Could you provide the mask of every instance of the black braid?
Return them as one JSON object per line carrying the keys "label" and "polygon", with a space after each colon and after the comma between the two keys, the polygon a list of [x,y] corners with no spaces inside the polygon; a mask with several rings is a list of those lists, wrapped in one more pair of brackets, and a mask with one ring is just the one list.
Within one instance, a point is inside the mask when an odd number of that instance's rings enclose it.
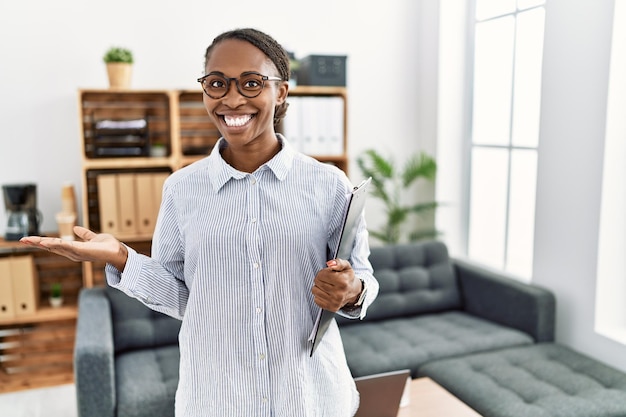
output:
{"label": "black braid", "polygon": [[[215,45],[224,40],[231,39],[236,39],[248,42],[263,52],[274,64],[278,71],[281,78],[285,81],[289,81],[290,69],[290,62],[288,54],[282,46],[272,37],[258,30],[250,28],[237,29],[223,33],[216,37],[206,50],[205,57],[205,66]],[[276,106],[274,117],[274,126],[278,125],[281,119],[285,117],[288,104],[285,100],[281,105]]]}

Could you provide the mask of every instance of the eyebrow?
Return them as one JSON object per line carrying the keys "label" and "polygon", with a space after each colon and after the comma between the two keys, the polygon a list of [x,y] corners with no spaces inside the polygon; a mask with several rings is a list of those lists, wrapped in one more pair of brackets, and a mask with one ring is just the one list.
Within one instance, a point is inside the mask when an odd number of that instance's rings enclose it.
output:
{"label": "eyebrow", "polygon": [[[240,73],[238,77],[233,77],[236,78],[241,77],[247,75],[253,74],[258,75],[263,75],[263,74],[257,71],[245,71],[241,73]],[[219,75],[224,77],[225,78],[230,78],[232,77],[227,77],[223,72],[219,71],[211,71],[205,75]]]}

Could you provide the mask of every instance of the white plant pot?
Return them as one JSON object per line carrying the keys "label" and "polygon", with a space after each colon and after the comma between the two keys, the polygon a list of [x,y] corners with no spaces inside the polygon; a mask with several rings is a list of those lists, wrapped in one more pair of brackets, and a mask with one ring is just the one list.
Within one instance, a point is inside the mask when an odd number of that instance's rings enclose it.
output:
{"label": "white plant pot", "polygon": [[61,297],[50,297],[49,300],[51,306],[55,308],[61,307],[63,303],[63,298]]}

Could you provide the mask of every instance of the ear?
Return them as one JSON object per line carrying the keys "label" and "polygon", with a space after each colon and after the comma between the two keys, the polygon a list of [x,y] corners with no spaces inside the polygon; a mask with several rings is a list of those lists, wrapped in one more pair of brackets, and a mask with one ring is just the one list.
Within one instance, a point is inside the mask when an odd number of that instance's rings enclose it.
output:
{"label": "ear", "polygon": [[280,105],[285,102],[286,99],[288,95],[289,84],[287,81],[283,81],[279,83],[278,83],[276,91],[276,106]]}

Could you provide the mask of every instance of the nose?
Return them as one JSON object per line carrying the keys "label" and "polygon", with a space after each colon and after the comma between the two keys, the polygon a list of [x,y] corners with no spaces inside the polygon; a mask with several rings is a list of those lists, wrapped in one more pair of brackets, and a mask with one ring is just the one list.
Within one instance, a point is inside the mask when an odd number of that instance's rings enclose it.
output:
{"label": "nose", "polygon": [[222,99],[223,103],[231,107],[235,107],[246,100],[244,96],[239,92],[238,79],[230,79],[227,88],[226,95]]}

